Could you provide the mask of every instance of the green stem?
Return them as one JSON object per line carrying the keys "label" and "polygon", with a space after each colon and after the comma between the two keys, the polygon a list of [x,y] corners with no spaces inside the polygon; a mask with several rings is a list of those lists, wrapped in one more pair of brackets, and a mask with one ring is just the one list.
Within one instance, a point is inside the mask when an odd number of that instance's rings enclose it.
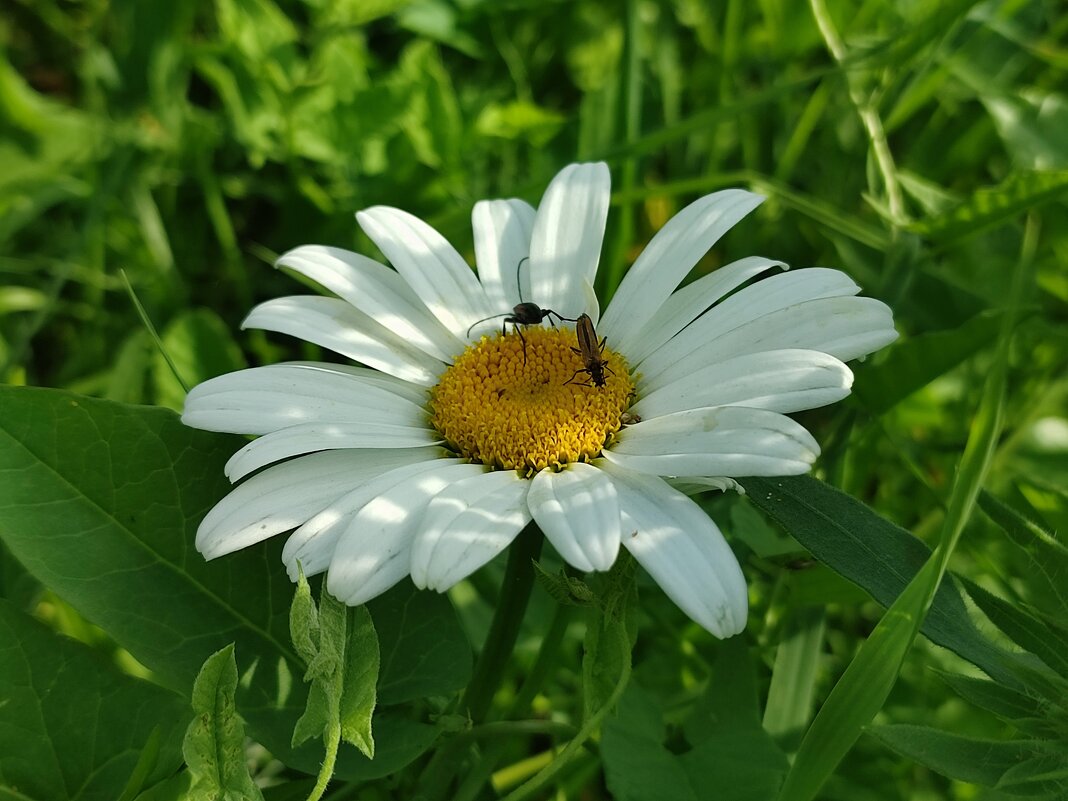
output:
{"label": "green stem", "polygon": [[[534,581],[534,562],[540,553],[544,538],[539,528],[532,521],[520,533],[511,546],[494,615],[481,652],[461,703],[461,709],[466,708],[473,723],[477,725],[484,721],[518,637],[520,625],[528,604]],[[425,798],[432,801],[446,797],[462,761],[463,751],[470,743],[469,739],[458,736],[452,738],[438,749],[423,772],[419,782]]]}
{"label": "green stem", "polygon": [[322,798],[333,775],[341,738],[341,726],[339,721],[328,728],[325,734],[325,755],[316,783],[306,801],[318,801]]}
{"label": "green stem", "polygon": [[461,704],[466,707],[473,722],[477,724],[483,722],[518,638],[519,628],[527,607],[534,581],[533,561],[539,556],[544,537],[533,521],[520,533],[510,549],[498,604],[482,650]]}
{"label": "green stem", "polygon": [[[545,677],[556,662],[560,647],[576,607],[559,604],[556,608],[553,619],[541,645],[535,662],[507,712],[509,718],[525,714],[541,687]],[[490,779],[498,763],[511,744],[511,738],[501,737],[483,747],[477,762],[460,785],[453,801],[473,801],[479,794],[482,788]],[[478,728],[483,729],[496,724],[487,724]]]}
{"label": "green stem", "polygon": [[619,647],[623,656],[620,677],[611,694],[602,707],[584,723],[577,736],[540,772],[507,796],[503,801],[523,801],[536,795],[554,777],[584,748],[587,741],[597,730],[607,713],[616,706],[628,684],[631,672],[630,643],[625,627],[619,626],[617,630]]}

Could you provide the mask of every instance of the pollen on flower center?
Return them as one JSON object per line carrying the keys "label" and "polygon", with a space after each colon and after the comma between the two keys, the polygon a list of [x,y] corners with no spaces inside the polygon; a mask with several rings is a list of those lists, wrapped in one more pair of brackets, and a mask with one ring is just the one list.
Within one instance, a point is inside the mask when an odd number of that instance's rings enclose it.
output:
{"label": "pollen on flower center", "polygon": [[431,393],[432,425],[459,455],[502,469],[517,469],[530,472],[596,457],[611,436],[621,428],[621,417],[635,389],[625,359],[606,347],[600,355],[607,363],[605,387],[591,386],[580,356],[571,349],[578,346],[574,330],[531,327],[522,332],[526,342],[526,362],[522,340],[515,332],[488,338],[468,347],[445,373]]}

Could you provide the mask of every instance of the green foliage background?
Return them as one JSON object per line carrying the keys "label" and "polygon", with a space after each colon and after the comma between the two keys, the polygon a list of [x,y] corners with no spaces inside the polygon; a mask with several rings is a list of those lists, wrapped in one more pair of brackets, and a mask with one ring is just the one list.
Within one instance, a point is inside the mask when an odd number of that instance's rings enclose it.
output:
{"label": "green foliage background", "polygon": [[[800,416],[825,448],[817,474],[934,548],[985,379],[992,371],[1015,276],[1026,274],[1022,312],[1008,351],[1008,392],[983,497],[949,563],[964,588],[935,612],[1008,655],[998,683],[977,681],[976,660],[925,627],[875,721],[820,793],[829,800],[1065,798],[1068,722],[1062,684],[1068,665],[1068,552],[1055,535],[1068,527],[1068,80],[1068,15],[1058,2],[834,2],[659,0],[413,0],[175,0],[171,2],[7,0],[0,23],[0,383],[59,388],[114,401],[180,408],[183,394],[126,291],[123,271],[187,384],[245,365],[323,356],[310,346],[238,328],[253,304],[297,290],[294,280],[270,267],[276,255],[300,244],[330,244],[376,255],[351,213],[372,204],[398,205],[428,220],[471,257],[470,208],[480,198],[521,196],[535,203],[553,173],[572,160],[606,159],[615,188],[598,287],[604,301],[651,234],[694,196],[737,184],[768,194],[768,201],[709,253],[697,273],[750,254],[842,269],[894,309],[901,341],[857,368],[851,401]],[[633,677],[602,737],[552,780],[564,798],[680,798],[772,798],[809,722],[909,575],[885,581],[879,565],[920,567],[925,551],[897,561],[894,533],[837,499],[825,501],[851,523],[842,537],[774,508],[765,498],[708,497],[707,506],[728,534],[750,581],[753,612],[743,641],[715,642],[641,579]],[[39,643],[50,635],[24,613],[91,646],[95,655],[59,639],[37,671],[76,670],[97,686],[162,715],[188,699],[196,666],[226,643],[190,652],[180,668],[138,664],[123,648],[125,630],[74,590],[0,549],[0,621],[12,642]],[[547,636],[561,643],[528,715],[579,726],[583,717],[580,613],[560,613],[547,578],[528,615],[497,706],[507,708]],[[496,563],[451,596],[474,648],[483,642],[502,566]],[[528,779],[551,744],[543,731],[499,747],[490,798]],[[142,740],[176,760],[179,736],[139,721],[114,748],[129,778]],[[268,798],[304,797],[308,779],[261,754],[256,770]],[[0,502],[0,541],[26,554],[25,496]],[[0,752],[0,798],[98,798],[73,780],[14,796]],[[335,797],[405,798],[412,784],[354,780]],[[30,417],[3,396],[0,447],[27,440]],[[415,675],[425,697],[463,686],[467,654],[451,655],[445,682]],[[451,731],[433,700],[392,723]],[[259,554],[247,562],[285,581],[279,562]],[[14,677],[16,658],[0,644],[0,676]],[[932,741],[931,727],[972,739],[968,743]],[[167,778],[144,767],[140,787]],[[266,625],[284,630],[283,608]],[[791,485],[800,506],[810,489]]]}

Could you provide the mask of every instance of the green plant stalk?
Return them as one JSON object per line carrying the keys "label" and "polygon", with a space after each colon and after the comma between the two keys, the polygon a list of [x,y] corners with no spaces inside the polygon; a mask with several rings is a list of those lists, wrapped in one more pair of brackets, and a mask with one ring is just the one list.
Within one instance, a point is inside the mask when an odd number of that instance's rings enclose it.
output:
{"label": "green plant stalk", "polygon": [[530,522],[511,545],[500,594],[500,599],[484,644],[462,702],[474,723],[483,723],[518,637],[519,627],[526,610],[534,582],[533,562],[540,554],[544,536],[535,523]]}
{"label": "green plant stalk", "polygon": [[550,780],[556,776],[574,757],[578,755],[590,737],[596,732],[607,713],[615,708],[628,684],[631,675],[630,640],[625,628],[621,626],[616,629],[618,633],[618,644],[622,652],[629,656],[621,661],[623,665],[619,679],[607,701],[596,713],[588,718],[578,733],[548,765],[527,782],[505,797],[504,801],[521,801],[536,796]]}
{"label": "green plant stalk", "polygon": [[[543,638],[536,660],[506,714],[510,718],[524,714],[540,689],[543,681],[559,655],[559,648],[571,620],[574,607],[558,605],[548,631]],[[482,751],[477,762],[460,785],[452,801],[474,801],[481,789],[490,779],[498,763],[510,744],[507,738],[502,737],[488,744]],[[486,724],[479,729],[483,729],[493,724]]]}
{"label": "green plant stalk", "polygon": [[341,725],[339,720],[328,727],[324,737],[325,754],[322,764],[314,786],[306,801],[319,801],[323,796],[333,775],[341,739]]}
{"label": "green plant stalk", "polygon": [[[873,153],[884,184],[892,224],[896,227],[904,226],[908,222],[901,188],[896,175],[896,167],[881,120],[875,107],[865,96],[847,70],[844,75],[850,98],[855,107],[871,143]],[[848,55],[843,42],[834,26],[823,0],[810,0],[815,20],[828,49],[839,65],[846,61]]]}
{"label": "green plant stalk", "polygon": [[[460,704],[461,709],[466,709],[472,722],[477,725],[484,721],[518,636],[520,625],[528,604],[534,581],[534,562],[540,553],[544,537],[537,525],[531,521],[520,533],[510,547],[498,603],[482,650]],[[470,739],[458,736],[451,739],[438,749],[423,772],[419,783],[425,797],[431,801],[446,797],[461,761],[462,750],[468,746]]]}
{"label": "green plant stalk", "polygon": [[979,408],[955,478],[939,544],[927,562],[885,614],[840,679],[806,733],[779,795],[779,801],[811,801],[888,697],[907,654],[921,626],[964,527],[974,507],[995,450],[1001,428],[1007,379],[1009,343],[1025,287],[1029,285],[1034,261],[1026,251],[1016,274],[1010,304],[1010,313],[1005,316],[993,367],[985,384]]}

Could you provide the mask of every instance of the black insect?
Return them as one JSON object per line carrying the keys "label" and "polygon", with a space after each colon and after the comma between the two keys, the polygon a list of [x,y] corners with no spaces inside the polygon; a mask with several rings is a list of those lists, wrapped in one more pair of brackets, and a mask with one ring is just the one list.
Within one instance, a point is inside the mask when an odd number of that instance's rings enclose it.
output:
{"label": "black insect", "polygon": [[607,362],[602,356],[606,338],[601,338],[599,342],[591,319],[585,312],[576,319],[576,334],[579,347],[571,349],[580,356],[583,362],[584,366],[575,371],[575,373],[565,384],[571,384],[580,373],[586,373],[589,377],[589,381],[579,384],[583,386],[605,387],[605,373],[614,374]]}
{"label": "black insect", "polygon": [[553,318],[561,321],[578,322],[573,318],[566,318],[551,309],[544,309],[532,302],[526,302],[522,300],[522,290],[519,275],[523,262],[528,261],[530,257],[526,257],[519,262],[517,269],[517,285],[519,292],[520,302],[514,306],[511,313],[505,312],[480,319],[471,325],[467,331],[469,337],[473,328],[483,322],[500,317],[504,318],[502,322],[502,336],[506,331],[506,326],[512,323],[514,332],[519,336],[523,347],[524,365],[527,361],[526,344],[520,326],[538,325],[548,316],[551,324],[555,325]]}

